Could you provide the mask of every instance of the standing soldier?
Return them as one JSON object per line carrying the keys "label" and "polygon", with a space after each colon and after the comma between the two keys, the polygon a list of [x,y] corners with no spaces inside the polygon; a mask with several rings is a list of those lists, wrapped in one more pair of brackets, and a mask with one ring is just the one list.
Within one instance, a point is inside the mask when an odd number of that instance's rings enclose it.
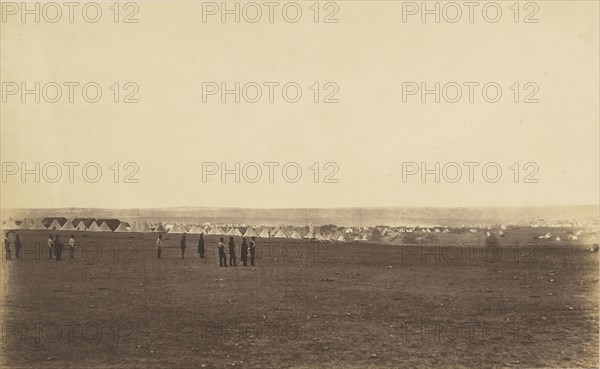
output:
{"label": "standing soldier", "polygon": [[52,259],[54,248],[54,243],[52,239],[52,235],[50,233],[48,240],[47,239],[48,253],[48,258],[51,259]]}
{"label": "standing soldier", "polygon": [[181,240],[180,243],[181,254],[181,258],[184,259],[184,257],[186,246],[186,237],[187,236],[183,235]]}
{"label": "standing soldier", "polygon": [[20,259],[21,257],[21,253],[22,243],[18,234],[16,235],[15,246],[15,253],[17,258]]}
{"label": "standing soldier", "polygon": [[69,240],[69,259],[70,261],[74,261],[74,253],[75,243],[74,236],[72,233]]}
{"label": "standing soldier", "polygon": [[250,243],[249,249],[250,253],[250,256],[251,266],[254,266],[255,254],[256,248],[255,237],[252,237]]}
{"label": "standing soldier", "polygon": [[247,264],[248,246],[246,242],[246,238],[243,238],[241,248],[241,259],[243,267],[249,265]]}
{"label": "standing soldier", "polygon": [[229,240],[228,248],[229,250],[229,258],[230,256],[229,265],[232,266],[237,266],[236,259],[235,250],[235,246],[233,237],[230,237]]}
{"label": "standing soldier", "polygon": [[11,255],[10,244],[9,235],[8,231],[5,235],[4,242],[3,240],[6,257],[7,260],[11,260]]}
{"label": "standing soldier", "polygon": [[205,246],[203,237],[203,233],[201,233],[198,242],[198,251],[200,259],[205,257]]}
{"label": "standing soldier", "polygon": [[156,240],[157,258],[159,259],[161,258],[162,246],[162,234],[159,234],[157,241]]}
{"label": "standing soldier", "polygon": [[56,261],[61,261],[63,245],[59,238],[59,237],[58,233],[55,237],[54,244],[55,251],[56,257]]}
{"label": "standing soldier", "polygon": [[225,247],[224,240],[221,236],[220,241],[218,244],[219,258],[219,263],[221,267],[227,267],[227,261],[225,251]]}

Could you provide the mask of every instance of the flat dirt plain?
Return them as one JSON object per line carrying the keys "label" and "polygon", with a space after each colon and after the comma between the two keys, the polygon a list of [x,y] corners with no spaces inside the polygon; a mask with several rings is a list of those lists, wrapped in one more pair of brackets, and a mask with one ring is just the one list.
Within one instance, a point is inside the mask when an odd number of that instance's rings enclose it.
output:
{"label": "flat dirt plain", "polygon": [[486,246],[484,234],[436,234],[441,243],[424,245],[387,245],[363,243],[320,243],[301,240],[258,239],[258,256],[255,267],[242,267],[239,258],[240,239],[236,237],[237,267],[220,268],[216,250],[217,236],[206,236],[207,259],[198,258],[195,235],[189,235],[186,256],[182,261],[178,247],[180,235],[166,234],[162,260],[155,259],[155,234],[86,232],[58,232],[66,244],[70,233],[74,233],[78,242],[73,263],[64,249],[62,261],[47,261],[47,231],[18,231],[26,247],[21,261],[1,260],[1,296],[2,332],[0,366],[4,368],[371,368],[471,367],[476,368],[598,367],[598,253],[587,251],[594,239],[585,237],[578,241],[561,242],[532,239],[546,230],[524,228],[511,231],[493,247]]}

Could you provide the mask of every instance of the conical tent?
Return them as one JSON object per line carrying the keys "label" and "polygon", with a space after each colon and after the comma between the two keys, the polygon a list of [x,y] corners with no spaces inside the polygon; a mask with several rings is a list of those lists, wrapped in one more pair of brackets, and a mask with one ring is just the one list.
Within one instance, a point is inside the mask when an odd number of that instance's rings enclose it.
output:
{"label": "conical tent", "polygon": [[260,232],[259,237],[264,238],[268,238],[270,237],[269,230],[268,228],[265,228]]}
{"label": "conical tent", "polygon": [[231,228],[227,234],[229,236],[237,236],[241,237],[242,235],[238,228]]}
{"label": "conical tent", "polygon": [[354,239],[354,241],[360,241],[361,239],[361,237],[360,236],[356,236]]}
{"label": "conical tent", "polygon": [[368,241],[368,238],[366,234],[364,234],[361,239],[361,241]]}
{"label": "conical tent", "polygon": [[151,233],[152,231],[149,225],[145,222],[142,224],[140,224],[139,228],[139,232],[147,233]]}
{"label": "conical tent", "polygon": [[89,227],[88,226],[88,231],[100,231],[100,228],[96,222],[97,221],[93,221]]}
{"label": "conical tent", "polygon": [[72,231],[77,229],[75,228],[70,220],[67,220],[67,221],[63,226],[61,229],[63,231]]}
{"label": "conical tent", "polygon": [[295,239],[302,239],[302,236],[296,231],[294,231],[290,237],[290,238]]}
{"label": "conical tent", "polygon": [[133,232],[138,233],[140,232],[140,228],[137,222],[135,220],[131,225],[130,229],[129,227],[129,232]]}
{"label": "conical tent", "polygon": [[11,218],[7,222],[3,227],[3,229],[10,230],[20,229],[19,228],[19,227],[16,223],[16,221]]}
{"label": "conical tent", "polygon": [[557,236],[555,240],[556,241],[561,241],[560,237]]}
{"label": "conical tent", "polygon": [[18,229],[29,229],[31,225],[30,220],[26,218],[19,224]]}
{"label": "conical tent", "polygon": [[310,229],[306,236],[303,238],[311,239],[315,238],[314,233],[312,229]]}
{"label": "conical tent", "polygon": [[319,233],[318,232],[315,236],[316,240],[317,240],[321,241],[324,240],[323,236]]}
{"label": "conical tent", "polygon": [[163,223],[158,223],[158,224],[154,230],[154,232],[162,232],[162,233],[166,232],[166,231],[163,225],[161,224]]}
{"label": "conical tent", "polygon": [[340,235],[337,239],[337,241],[341,242],[345,242],[346,241],[343,235]]}
{"label": "conical tent", "polygon": [[288,238],[286,234],[284,233],[282,229],[279,229],[273,237],[274,238]]}
{"label": "conical tent", "polygon": [[249,238],[254,237],[258,237],[258,234],[250,227],[248,227],[248,228],[244,234],[243,233],[243,237],[247,237]]}
{"label": "conical tent", "polygon": [[331,236],[330,234],[326,234],[323,238],[324,241],[328,241],[331,240]]}
{"label": "conical tent", "polygon": [[179,224],[175,224],[168,232],[168,233],[173,234],[178,234],[185,233],[185,231]]}
{"label": "conical tent", "polygon": [[50,225],[49,225],[48,229],[51,230],[61,230],[62,226],[60,224],[57,220],[58,219],[54,219]]}
{"label": "conical tent", "polygon": [[104,221],[99,228],[99,231],[107,232],[111,232],[112,231],[105,221]]}
{"label": "conical tent", "polygon": [[76,230],[81,231],[86,231],[87,229],[87,227],[85,225],[83,221],[80,221],[76,228]]}
{"label": "conical tent", "polygon": [[43,224],[39,218],[36,218],[32,225],[31,225],[30,229],[35,230],[46,230],[46,228]]}
{"label": "conical tent", "polygon": [[124,222],[121,222],[117,228],[116,228],[114,232],[129,232],[128,228],[126,227]]}
{"label": "conical tent", "polygon": [[188,233],[193,234],[199,234],[204,233],[204,229],[196,225],[194,225],[189,231]]}

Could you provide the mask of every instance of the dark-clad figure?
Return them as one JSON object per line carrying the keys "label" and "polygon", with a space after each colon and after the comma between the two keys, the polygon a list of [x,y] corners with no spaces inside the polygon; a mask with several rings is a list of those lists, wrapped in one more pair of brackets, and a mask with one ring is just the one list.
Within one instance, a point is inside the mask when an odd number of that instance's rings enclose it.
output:
{"label": "dark-clad figure", "polygon": [[229,250],[229,258],[230,256],[229,265],[232,266],[237,266],[236,259],[235,250],[235,246],[233,237],[230,237],[229,240],[228,248]]}
{"label": "dark-clad figure", "polygon": [[255,237],[252,237],[250,243],[249,249],[250,253],[250,256],[251,266],[254,266],[255,255],[256,249]]}
{"label": "dark-clad figure", "polygon": [[199,257],[201,258],[205,258],[205,245],[203,237],[203,233],[201,233],[198,242],[198,249]]}
{"label": "dark-clad figure", "polygon": [[56,258],[56,261],[61,261],[63,245],[60,239],[59,240],[59,235],[55,235],[54,246]]}
{"label": "dark-clad figure", "polygon": [[162,234],[159,234],[158,238],[156,242],[157,258],[159,259],[161,258],[162,246]]}
{"label": "dark-clad figure", "polygon": [[246,238],[243,238],[241,248],[241,259],[243,267],[248,265],[247,261],[248,251],[248,246],[246,242]]}
{"label": "dark-clad figure", "polygon": [[3,241],[6,257],[7,260],[11,260],[11,253],[10,246],[9,233],[7,232]]}
{"label": "dark-clad figure", "polygon": [[226,257],[224,240],[221,236],[220,241],[218,244],[219,258],[219,263],[221,267],[227,267],[227,261]]}
{"label": "dark-clad figure", "polygon": [[54,252],[54,244],[51,233],[47,241],[48,253],[48,258],[51,260]]}
{"label": "dark-clad figure", "polygon": [[16,258],[20,259],[21,257],[21,253],[22,243],[18,234],[16,235],[15,246],[15,250]]}
{"label": "dark-clad figure", "polygon": [[69,247],[69,259],[70,261],[74,261],[75,242],[74,236],[72,233],[71,235],[68,243]]}
{"label": "dark-clad figure", "polygon": [[186,246],[186,237],[187,236],[183,235],[181,240],[180,243],[181,254],[181,258],[184,259],[184,257]]}

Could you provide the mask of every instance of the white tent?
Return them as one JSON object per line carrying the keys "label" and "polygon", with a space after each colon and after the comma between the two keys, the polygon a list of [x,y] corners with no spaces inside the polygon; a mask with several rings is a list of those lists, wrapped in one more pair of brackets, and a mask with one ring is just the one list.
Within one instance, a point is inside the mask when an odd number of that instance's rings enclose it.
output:
{"label": "white tent", "polygon": [[491,233],[488,231],[486,231],[486,237],[491,237]]}
{"label": "white tent", "polygon": [[568,238],[570,240],[578,240],[578,236],[574,235],[569,235]]}
{"label": "white tent", "polygon": [[357,241],[361,241],[361,238],[358,234],[354,239],[354,241],[359,242]]}
{"label": "white tent", "polygon": [[100,227],[97,225],[96,221],[93,221],[89,227],[88,226],[88,231],[100,231]]}
{"label": "white tent", "polygon": [[254,237],[258,237],[258,234],[250,227],[249,226],[243,236],[243,237],[247,237],[249,238]]}
{"label": "white tent", "polygon": [[507,229],[506,225],[502,224],[504,225],[501,225],[500,227],[502,230],[506,230]]}
{"label": "white tent", "polygon": [[313,239],[315,238],[314,233],[312,229],[310,229],[306,236],[303,237],[309,239]]}
{"label": "white tent", "polygon": [[84,231],[88,229],[87,228],[85,225],[83,221],[80,221],[77,226],[76,229],[76,230],[80,231]]}
{"label": "white tent", "polygon": [[204,229],[196,225],[194,225],[189,231],[188,233],[193,234],[199,234],[204,233]]}
{"label": "white tent", "polygon": [[152,231],[152,230],[149,225],[145,222],[142,225],[140,221],[139,230],[139,232],[147,233],[151,233]]}
{"label": "white tent", "polygon": [[449,229],[447,229],[447,228],[443,230],[443,233],[449,233],[450,232]]}
{"label": "white tent", "polygon": [[110,232],[112,231],[108,225],[107,225],[106,221],[104,221],[99,228],[100,231],[106,232]]}
{"label": "white tent", "polygon": [[295,239],[302,239],[302,236],[296,231],[294,231],[290,237],[290,238]]}
{"label": "white tent", "polygon": [[435,228],[434,232],[436,233],[440,233],[440,229],[439,228]]}
{"label": "white tent", "polygon": [[167,232],[170,234],[180,234],[185,233],[185,229],[178,224],[176,224]]}
{"label": "white tent", "polygon": [[224,235],[225,233],[220,227],[216,226],[213,226],[208,234],[213,235]]}
{"label": "white tent", "polygon": [[6,230],[12,230],[19,229],[19,227],[16,223],[16,221],[11,218],[4,224],[2,228]]}
{"label": "white tent", "polygon": [[279,229],[275,235],[274,234],[273,238],[288,238],[286,234],[285,233],[282,229]]}
{"label": "white tent", "polygon": [[330,234],[326,234],[323,238],[324,241],[328,241],[331,240],[331,236]]}
{"label": "white tent", "polygon": [[346,241],[343,235],[340,235],[337,239],[338,242],[346,242]]}
{"label": "white tent", "polygon": [[555,239],[555,241],[561,241],[560,237],[557,236]]}
{"label": "white tent", "polygon": [[368,241],[368,238],[366,234],[362,234],[364,235],[362,236],[361,241]]}
{"label": "white tent", "polygon": [[501,236],[504,236],[504,232],[501,230],[497,233]]}
{"label": "white tent", "polygon": [[242,235],[240,231],[238,229],[234,227],[229,230],[226,235],[231,236],[237,236],[241,237]]}
{"label": "white tent", "polygon": [[323,236],[319,233],[317,233],[316,232],[315,239],[319,241],[323,241],[324,240]]}
{"label": "white tent", "polygon": [[32,223],[31,223],[29,219],[26,218],[19,224],[18,229],[29,229]]}
{"label": "white tent", "polygon": [[165,227],[161,224],[163,223],[158,223],[154,229],[154,232],[159,232],[163,233],[166,232]]}
{"label": "white tent", "polygon": [[77,229],[75,228],[70,220],[67,220],[67,221],[63,226],[61,229],[63,231],[72,231]]}
{"label": "white tent", "polygon": [[60,224],[57,220],[58,219],[54,219],[50,225],[49,225],[48,229],[51,230],[61,230],[62,226]]}
{"label": "white tent", "polygon": [[121,222],[117,228],[116,228],[114,232],[129,232],[128,228],[126,227],[124,222]]}
{"label": "white tent", "polygon": [[260,232],[259,237],[264,238],[268,238],[270,237],[269,230],[267,227],[265,228]]}

